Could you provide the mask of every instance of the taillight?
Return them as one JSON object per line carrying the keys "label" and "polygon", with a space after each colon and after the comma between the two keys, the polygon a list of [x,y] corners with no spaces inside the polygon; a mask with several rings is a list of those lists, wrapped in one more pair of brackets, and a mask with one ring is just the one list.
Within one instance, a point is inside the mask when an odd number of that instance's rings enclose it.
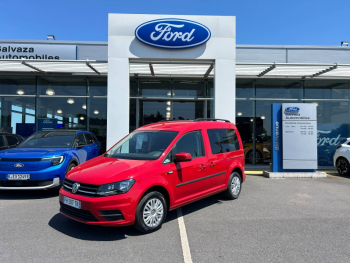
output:
{"label": "taillight", "polygon": [[338,148],[342,147],[342,145],[338,145],[337,144],[336,149],[340,149]]}

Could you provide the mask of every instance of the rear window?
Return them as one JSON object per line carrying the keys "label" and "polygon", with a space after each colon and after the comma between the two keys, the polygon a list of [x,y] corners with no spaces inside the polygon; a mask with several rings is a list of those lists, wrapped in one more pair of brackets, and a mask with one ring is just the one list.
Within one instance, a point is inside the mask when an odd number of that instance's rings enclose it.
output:
{"label": "rear window", "polygon": [[12,146],[17,144],[18,142],[17,138],[13,136],[7,135],[6,134],[6,138],[9,146]]}
{"label": "rear window", "polygon": [[231,129],[208,129],[207,132],[209,138],[211,149],[212,154],[216,154],[234,151],[240,149],[240,148],[237,136],[235,130]]}

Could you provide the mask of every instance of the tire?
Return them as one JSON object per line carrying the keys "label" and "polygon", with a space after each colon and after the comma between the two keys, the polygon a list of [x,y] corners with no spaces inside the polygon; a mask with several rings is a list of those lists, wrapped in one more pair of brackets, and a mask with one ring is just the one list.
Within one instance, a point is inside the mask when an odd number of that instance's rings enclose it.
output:
{"label": "tire", "polygon": [[[138,230],[143,233],[150,233],[160,229],[162,225],[165,220],[167,212],[167,204],[164,197],[160,192],[153,191],[146,194],[140,201],[138,205],[136,210],[135,221],[134,227]],[[158,209],[158,214],[157,212]]]}
{"label": "tire", "polygon": [[[249,150],[246,155],[246,159],[248,163],[253,163],[253,150]],[[258,162],[261,161],[262,157],[262,155],[260,151],[256,150],[256,163],[260,163]]]}
{"label": "tire", "polygon": [[74,163],[70,163],[67,168],[66,173],[66,174],[75,167],[78,166]]}
{"label": "tire", "polygon": [[238,198],[242,188],[242,183],[240,175],[236,172],[233,172],[230,177],[228,183],[227,189],[225,190],[224,194],[228,199],[233,200]]}
{"label": "tire", "polygon": [[336,163],[336,167],[339,175],[349,175],[350,173],[350,168],[348,160],[345,158],[338,158],[337,162]]}

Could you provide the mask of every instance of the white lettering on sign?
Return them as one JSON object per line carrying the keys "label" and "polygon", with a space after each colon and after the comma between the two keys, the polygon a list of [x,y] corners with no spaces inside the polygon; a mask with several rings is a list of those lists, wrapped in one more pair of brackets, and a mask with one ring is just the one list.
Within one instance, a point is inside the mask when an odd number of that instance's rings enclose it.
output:
{"label": "white lettering on sign", "polygon": [[276,122],[275,125],[275,151],[279,151],[279,122]]}
{"label": "white lettering on sign", "polygon": [[[183,41],[185,41],[189,42],[193,40],[192,34],[194,33],[195,29],[192,29],[192,31],[188,33],[176,32],[171,32],[173,26],[175,28],[180,28],[184,27],[184,24],[180,25],[173,24],[167,23],[160,23],[155,26],[156,31],[152,32],[150,36],[153,41],[157,41],[158,40],[163,36],[162,40],[169,41],[174,41],[179,38]],[[155,34],[159,33],[157,36]]]}
{"label": "white lettering on sign", "polygon": [[329,138],[331,137],[326,137],[320,138],[320,135],[323,134],[329,134],[332,132],[330,131],[325,131],[317,130],[317,145],[320,146],[324,146],[325,144],[331,146],[335,146],[339,144],[340,142],[339,140],[341,136],[341,134],[340,133],[337,137]]}

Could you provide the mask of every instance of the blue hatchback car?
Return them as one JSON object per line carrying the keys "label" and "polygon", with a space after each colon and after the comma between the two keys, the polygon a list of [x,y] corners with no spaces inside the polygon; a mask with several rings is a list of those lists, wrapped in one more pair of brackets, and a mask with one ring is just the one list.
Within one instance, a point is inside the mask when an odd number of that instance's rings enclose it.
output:
{"label": "blue hatchback car", "polygon": [[38,132],[32,135],[24,141],[16,148],[0,152],[0,189],[16,190],[33,189],[45,189],[59,187],[65,178],[66,173],[78,165],[86,161],[98,156],[101,146],[94,134],[86,131],[58,130],[52,131],[44,131]]}

